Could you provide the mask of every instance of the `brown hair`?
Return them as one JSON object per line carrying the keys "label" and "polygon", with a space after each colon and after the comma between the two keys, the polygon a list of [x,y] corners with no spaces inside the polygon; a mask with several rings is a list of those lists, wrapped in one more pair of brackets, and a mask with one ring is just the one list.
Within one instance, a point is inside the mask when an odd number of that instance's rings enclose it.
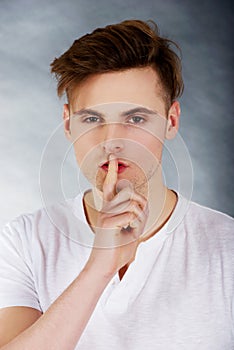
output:
{"label": "brown hair", "polygon": [[[132,68],[141,68],[149,66],[153,67],[160,77],[162,86],[164,88],[166,99],[166,103],[170,104],[183,93],[183,82],[181,72],[181,63],[180,59],[176,53],[170,46],[174,46],[179,49],[178,45],[169,39],[160,37],[158,28],[155,22],[151,21],[146,22],[139,20],[125,20],[123,22],[96,29],[90,34],[86,34],[74,42],[70,48],[62,55],[51,63],[51,72],[55,73],[58,83],[57,92],[60,97],[65,91],[69,100],[73,89],[79,84],[92,75],[106,72],[121,71]],[[148,24],[153,24],[154,29]]]}

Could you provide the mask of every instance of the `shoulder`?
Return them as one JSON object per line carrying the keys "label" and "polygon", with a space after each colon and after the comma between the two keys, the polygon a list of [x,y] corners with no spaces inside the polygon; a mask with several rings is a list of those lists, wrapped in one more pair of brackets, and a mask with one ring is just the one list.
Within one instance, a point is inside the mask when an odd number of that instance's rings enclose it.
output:
{"label": "shoulder", "polygon": [[52,230],[58,230],[66,225],[66,221],[70,220],[68,214],[73,215],[75,207],[79,206],[79,195],[75,198],[69,199],[65,201],[57,203],[42,207],[32,212],[24,213],[12,219],[4,224],[2,228],[2,233],[1,237],[4,235],[9,237],[17,235],[23,239],[29,239],[32,233],[45,232],[47,233]]}
{"label": "shoulder", "polygon": [[218,254],[222,254],[222,252],[229,253],[234,257],[234,219],[230,216],[220,211],[215,210],[206,206],[199,204],[193,201],[188,201],[187,208],[186,212],[178,228],[182,229],[184,233],[191,241],[195,245],[206,249],[210,252],[218,252]]}
{"label": "shoulder", "polygon": [[83,194],[79,193],[76,197],[43,207],[31,213],[25,213],[15,218],[4,225],[0,239],[1,241],[6,240],[10,240],[14,241],[14,244],[30,246],[34,249],[39,245],[46,248],[48,250],[50,246],[64,245],[68,240],[77,243],[82,243],[85,245],[90,245],[93,241],[93,235],[87,223],[83,207]]}
{"label": "shoulder", "polygon": [[228,232],[232,231],[233,234],[234,226],[234,218],[233,218],[225,213],[213,209],[195,202],[191,201],[189,204],[189,208],[187,214],[189,220],[193,221],[194,224],[199,227],[208,228],[211,230],[215,230],[216,231],[220,230]]}
{"label": "shoulder", "polygon": [[220,232],[218,231],[226,232],[230,232],[234,234],[234,219],[230,216],[223,212],[215,210],[209,207],[205,206],[185,197],[179,193],[177,193],[178,197],[178,201],[174,211],[172,215],[171,222],[169,226],[171,230],[177,227],[182,227],[190,231],[194,229],[199,230],[206,230]]}

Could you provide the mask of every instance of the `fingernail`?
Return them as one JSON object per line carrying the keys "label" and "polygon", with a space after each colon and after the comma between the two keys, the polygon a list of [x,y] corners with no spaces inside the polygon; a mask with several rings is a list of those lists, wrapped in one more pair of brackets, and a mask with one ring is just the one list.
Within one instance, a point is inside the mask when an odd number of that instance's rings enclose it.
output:
{"label": "fingernail", "polygon": [[114,154],[110,154],[109,157],[109,161],[116,159],[115,155]]}

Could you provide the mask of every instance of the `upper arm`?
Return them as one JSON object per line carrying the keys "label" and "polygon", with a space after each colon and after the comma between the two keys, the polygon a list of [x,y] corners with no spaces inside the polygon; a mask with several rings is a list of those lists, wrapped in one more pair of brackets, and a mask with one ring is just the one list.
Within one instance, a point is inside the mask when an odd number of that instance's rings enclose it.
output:
{"label": "upper arm", "polygon": [[0,310],[0,347],[1,347],[9,342],[14,338],[33,324],[43,314],[39,310],[29,307],[16,306],[18,307],[7,307]]}
{"label": "upper arm", "polygon": [[38,297],[34,282],[33,269],[30,257],[30,244],[28,243],[26,225],[22,218],[19,218],[6,225],[0,233],[0,348],[33,324],[42,314]]}
{"label": "upper arm", "polygon": [[39,298],[36,287],[35,281],[33,259],[31,256],[31,251],[30,232],[30,228],[26,230],[26,224],[21,217],[4,226],[0,234],[0,312],[5,314],[5,311],[13,309],[15,307],[26,307],[42,311]]}

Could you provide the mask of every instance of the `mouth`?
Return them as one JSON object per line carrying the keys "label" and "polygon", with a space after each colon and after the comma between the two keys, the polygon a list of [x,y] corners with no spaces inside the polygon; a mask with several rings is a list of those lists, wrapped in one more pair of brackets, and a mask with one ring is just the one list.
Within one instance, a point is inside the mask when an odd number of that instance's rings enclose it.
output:
{"label": "mouth", "polygon": [[[119,160],[118,163],[118,174],[122,173],[123,172],[129,167],[127,163],[124,162]],[[106,161],[106,162],[101,164],[100,167],[103,171],[108,172],[109,162],[110,161]]]}

